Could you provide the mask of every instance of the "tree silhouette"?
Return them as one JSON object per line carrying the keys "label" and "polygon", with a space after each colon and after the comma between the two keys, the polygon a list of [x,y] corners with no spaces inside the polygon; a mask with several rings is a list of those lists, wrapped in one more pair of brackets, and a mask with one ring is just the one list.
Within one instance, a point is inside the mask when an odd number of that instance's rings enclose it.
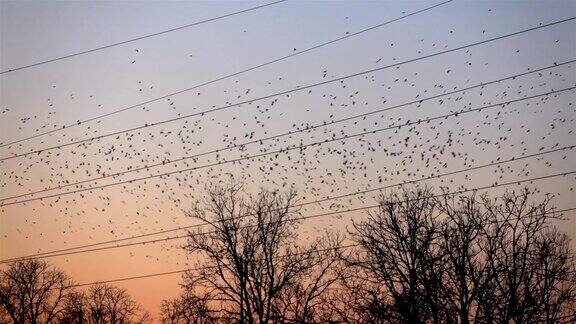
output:
{"label": "tree silhouette", "polygon": [[[358,254],[350,258],[350,265],[357,269],[358,276],[365,284],[366,295],[371,298],[365,306],[366,311],[375,312],[369,317],[382,318],[391,318],[397,321],[409,323],[421,323],[429,321],[439,324],[444,318],[444,301],[442,288],[443,260],[444,253],[437,242],[440,232],[436,203],[429,189],[418,189],[412,192],[407,190],[400,194],[394,193],[388,196],[381,196],[379,211],[369,213],[367,220],[353,223],[352,239],[359,245]],[[370,281],[375,285],[369,285]]]}
{"label": "tree silhouette", "polygon": [[147,323],[151,321],[150,314],[144,311],[140,307],[125,290],[105,284],[97,284],[90,286],[87,292],[75,291],[73,281],[63,272],[50,266],[47,262],[35,259],[12,262],[7,269],[0,271],[0,323],[12,322],[18,324],[54,323],[71,324],[104,324]]}
{"label": "tree silhouette", "polygon": [[149,314],[141,309],[141,308],[133,299],[126,290],[106,284],[99,283],[90,286],[86,293],[75,292],[68,300],[65,307],[66,311],[64,317],[70,323],[112,324],[135,323],[144,323],[149,321]]}
{"label": "tree silhouette", "polygon": [[261,323],[289,321],[307,322],[313,320],[319,307],[320,297],[336,280],[332,265],[338,260],[335,253],[340,243],[337,237],[318,239],[304,246],[298,243],[297,226],[296,195],[294,191],[281,193],[262,190],[256,197],[246,197],[240,184],[232,182],[229,186],[223,187],[216,186],[209,189],[205,207],[198,204],[186,215],[209,224],[209,230],[191,232],[185,249],[189,253],[203,258],[202,269],[188,271],[184,277],[184,288],[187,294],[207,300],[213,313],[223,320],[246,323]]}
{"label": "tree silhouette", "polygon": [[437,205],[445,218],[440,234],[440,244],[445,254],[445,279],[442,284],[446,292],[448,312],[454,321],[461,323],[469,323],[475,316],[478,306],[478,300],[482,297],[484,292],[490,289],[490,280],[492,273],[486,261],[486,249],[487,241],[484,230],[490,223],[488,214],[481,209],[475,195],[454,197],[448,194],[437,199]]}
{"label": "tree silhouette", "polygon": [[194,295],[190,295],[185,292],[179,296],[179,297],[162,301],[160,310],[161,312],[161,322],[164,324],[193,324],[213,323],[216,319],[207,304],[209,302],[205,298],[201,298],[198,294]]}
{"label": "tree silhouette", "polygon": [[39,260],[31,259],[13,263],[5,270],[0,271],[0,304],[13,322],[18,324],[29,323],[33,324],[40,323],[54,323],[61,312],[64,300],[69,297],[72,290],[70,287],[71,281],[66,274],[59,270],[52,268],[46,262]]}
{"label": "tree silhouette", "polygon": [[517,194],[507,193],[497,199],[490,200],[487,195],[482,197],[481,207],[489,214],[489,224],[483,227],[483,234],[485,238],[486,264],[491,274],[487,285],[479,299],[479,316],[483,319],[504,322],[523,322],[535,320],[539,322],[556,323],[559,319],[574,316],[576,289],[574,254],[570,249],[568,238],[550,225],[554,216],[549,197],[538,203],[531,202],[528,189]]}
{"label": "tree silhouette", "polygon": [[516,193],[506,193],[494,200],[487,195],[454,196],[450,195],[434,196],[429,189],[417,188],[381,197],[379,210],[369,214],[366,220],[354,223],[350,237],[360,246],[346,257],[350,274],[342,285],[348,288],[348,313],[370,322],[428,323],[451,322],[459,323],[480,322],[516,323],[531,322],[556,323],[575,319],[576,285],[574,255],[570,248],[567,236],[558,232],[552,225],[554,215],[549,196],[537,203],[532,202],[533,195],[527,190]]}
{"label": "tree silhouette", "polygon": [[83,292],[73,291],[67,297],[64,302],[63,310],[60,319],[60,323],[65,324],[77,324],[90,323],[88,319],[87,307],[86,302],[86,297]]}
{"label": "tree silhouette", "polygon": [[[187,215],[208,224],[208,228],[189,232],[188,241],[184,248],[197,262],[198,266],[183,275],[182,292],[177,298],[162,301],[160,322],[167,324],[202,323],[482,323],[568,323],[576,321],[576,260],[567,235],[560,232],[554,225],[557,218],[549,195],[538,201],[530,191],[508,192],[494,198],[486,194],[454,195],[447,192],[437,196],[428,188],[418,187],[380,196],[378,209],[355,221],[349,231],[351,244],[343,245],[344,238],[329,232],[319,238],[304,242],[298,234],[299,222],[298,202],[294,190],[283,193],[261,190],[254,198],[247,195],[240,184],[232,182],[226,187],[214,186],[207,191],[207,199],[194,205]],[[91,285],[85,290],[77,290],[67,275],[43,261],[32,259],[16,261],[0,272],[0,323],[122,324],[151,322],[150,314],[142,309],[124,289],[102,283]]]}

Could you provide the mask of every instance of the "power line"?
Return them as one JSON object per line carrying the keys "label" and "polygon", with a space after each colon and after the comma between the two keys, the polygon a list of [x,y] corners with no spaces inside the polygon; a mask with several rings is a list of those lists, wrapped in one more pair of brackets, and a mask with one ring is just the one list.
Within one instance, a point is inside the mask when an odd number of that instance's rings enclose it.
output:
{"label": "power line", "polygon": [[[191,269],[186,269],[164,272],[135,276],[99,281],[85,283],[68,286],[71,288],[74,287],[78,287],[96,284],[116,282],[147,278],[182,273],[189,271],[194,271],[208,269],[215,267],[213,266],[204,266]],[[301,253],[314,253],[327,251],[341,249],[346,249],[359,246],[359,244],[351,244],[332,248],[319,249]],[[576,210],[576,207],[569,208],[560,210],[549,211],[549,213],[561,213],[569,211]]]}
{"label": "power line", "polygon": [[374,134],[378,132],[394,129],[399,129],[403,127],[425,123],[440,119],[445,119],[451,116],[456,116],[501,106],[506,106],[512,103],[563,92],[575,89],[576,87],[571,87],[562,89],[525,97],[495,104],[480,107],[463,111],[459,111],[447,114],[405,123],[400,125],[386,127],[345,136],[338,137],[334,137],[322,141],[299,145],[253,155],[232,159],[174,171],[155,174],[137,178],[86,188],[82,188],[62,193],[53,194],[40,197],[36,197],[5,203],[0,203],[0,207],[24,203],[49,198],[60,197],[81,192],[94,190],[98,189],[141,181],[153,178],[171,175],[225,164],[234,163],[249,159],[253,159],[274,154],[280,154],[297,149],[301,150],[310,147],[347,139],[364,136],[370,134]]}
{"label": "power line", "polygon": [[[133,128],[100,135],[93,137],[53,146],[28,152],[17,154],[0,158],[0,162],[16,158],[24,157],[29,155],[38,154],[61,148],[99,140],[107,137],[120,135],[150,127],[172,122],[197,116],[202,116],[208,113],[252,103],[288,94],[305,90],[319,86],[328,84],[359,76],[371,73],[399,65],[410,61],[405,61],[399,63],[378,68],[362,71],[345,76],[329,80],[311,84],[293,89],[287,90],[256,98],[203,111],[166,120],[151,124],[147,124]],[[558,63],[539,69],[522,73],[504,78],[453,91],[422,99],[416,100],[387,109],[379,110],[372,112],[376,113],[397,108],[408,105],[425,101],[447,95],[464,91],[502,81],[525,75],[542,71],[548,69],[561,66],[575,62],[576,60],[571,60]],[[366,113],[356,117],[352,117],[343,120],[352,119],[372,114],[372,113]],[[427,57],[419,57],[422,59]]]}
{"label": "power line", "polygon": [[74,288],[91,285],[108,283],[126,281],[146,278],[162,276],[183,273],[187,271],[203,270],[195,268],[193,269],[187,269],[171,271],[166,272],[154,273],[146,275],[142,275],[129,277],[126,277],[115,279],[106,280],[90,282],[80,284],[76,284],[68,286],[70,288]]}
{"label": "power line", "polygon": [[[170,240],[178,239],[187,237],[187,235],[156,239],[118,245],[71,252],[69,251],[128,240],[138,238],[199,227],[209,225],[202,223],[184,227],[139,235],[130,237],[80,246],[37,254],[2,260],[0,260],[0,264],[11,262],[24,259],[37,258],[44,258],[62,256],[81,253],[91,252],[130,246],[152,243],[164,242]],[[576,145],[572,145],[557,149],[509,159],[490,163],[474,167],[462,169],[445,173],[384,186],[322,199],[294,205],[292,208],[296,208],[327,201],[373,192],[409,184],[413,184],[424,181],[475,170],[516,161],[561,151],[573,149]],[[479,188],[461,191],[455,193],[462,193],[507,185],[520,182],[515,181],[499,185],[497,184]],[[303,220],[311,218],[323,217],[340,213],[343,211],[338,211],[297,218],[297,220]],[[564,173],[524,180],[522,182],[546,179],[552,177],[569,175],[576,172],[576,171]],[[360,209],[355,208],[343,212],[357,211]],[[242,218],[252,216],[252,214],[239,216]]]}
{"label": "power line", "polygon": [[[457,93],[463,92],[480,87],[482,88],[488,85],[519,77],[576,62],[576,59],[556,64],[530,71],[487,82],[482,82],[476,85],[452,91],[447,92],[429,97],[400,104],[340,119],[333,120],[329,122],[324,122],[314,125],[308,126],[304,128],[286,132],[267,137],[254,140],[201,153],[186,156],[157,163],[110,174],[106,174],[100,177],[68,183],[54,187],[49,187],[31,192],[0,198],[0,202],[32,195],[58,189],[60,190],[68,187],[75,186],[89,182],[103,180],[112,177],[116,177],[127,174],[175,163],[186,160],[193,159],[210,154],[217,153],[242,147],[252,144],[292,135],[302,132],[310,131],[320,127],[326,127],[343,122],[384,112],[435,99]],[[26,153],[21,156],[33,153]]]}
{"label": "power line", "polygon": [[[178,270],[145,275],[135,276],[109,280],[92,282],[88,283],[78,284],[67,286],[68,288],[72,288],[90,285],[130,280],[146,278],[158,276],[169,275],[174,274],[183,273],[187,271],[194,271],[207,269],[214,268],[214,266],[203,266],[198,268]],[[311,251],[307,251],[298,253],[293,253],[277,257],[280,258],[295,255],[309,254],[330,251],[336,250],[347,249],[353,247],[358,246],[358,244],[349,244],[351,245],[346,245],[335,247],[319,249],[315,249]]]}
{"label": "power line", "polygon": [[42,61],[2,71],[0,71],[0,75],[30,68],[78,56],[122,45],[144,39],[153,37],[172,32],[188,28],[210,22],[252,11],[285,2],[286,0],[277,1],[261,5],[238,11],[215,17],[203,20],[189,24],[146,35],[102,46],[87,50]]}
{"label": "power line", "polygon": [[[18,154],[12,156],[0,158],[0,162],[9,159],[43,152],[49,150],[101,139],[147,128],[199,116],[204,116],[205,114],[223,110],[255,102],[312,88],[318,86],[344,80],[350,78],[363,75],[382,70],[400,66],[406,64],[460,50],[472,47],[535,30],[576,19],[576,17],[558,21],[548,24],[539,26],[485,40],[423,56],[392,64],[329,80],[275,93],[269,95],[222,106],[168,119],[153,123],[118,131],[58,145],[53,146],[29,152]],[[169,97],[178,93],[171,94],[129,107],[138,107],[145,104]],[[0,145],[2,147],[17,143],[15,142]],[[41,136],[44,133],[33,136]],[[22,140],[30,139],[34,137],[30,137]],[[189,90],[185,90],[177,93],[184,92]]]}
{"label": "power line", "polygon": [[97,116],[81,121],[40,133],[18,140],[4,144],[0,144],[0,148],[56,132],[74,127],[122,112],[128,110],[132,109],[164,99],[211,84],[251,71],[276,63],[301,54],[309,52],[314,50],[361,34],[384,26],[411,16],[427,11],[450,2],[453,0],[448,0],[441,3],[413,12],[385,22],[361,30],[305,49],[281,57],[240,71],[230,74],[225,75],[209,81],[153,99]]}

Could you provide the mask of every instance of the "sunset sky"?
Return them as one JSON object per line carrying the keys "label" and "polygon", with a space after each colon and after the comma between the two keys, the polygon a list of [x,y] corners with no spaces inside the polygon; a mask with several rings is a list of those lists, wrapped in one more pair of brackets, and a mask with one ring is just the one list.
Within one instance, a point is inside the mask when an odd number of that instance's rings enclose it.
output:
{"label": "sunset sky", "polygon": [[[443,1],[287,1],[176,31],[0,75],[0,201],[0,236],[0,259],[4,260],[192,225],[183,212],[202,199],[207,185],[235,179],[245,182],[247,192],[254,194],[260,188],[279,190],[296,189],[303,203],[554,150],[549,154],[419,182],[437,190],[444,185],[455,191],[576,171],[576,149],[557,150],[576,144],[576,63],[565,63],[576,59],[576,19],[432,57],[414,59],[576,16],[576,1],[454,1],[319,48],[307,49],[438,4]],[[251,1],[53,1],[1,1],[0,6],[0,71],[4,71],[123,41],[264,4]],[[197,265],[197,260],[180,249],[186,239],[172,240],[49,257],[45,260],[68,273],[79,284],[181,270]],[[156,317],[161,300],[178,294],[179,273],[117,282]],[[486,190],[494,195],[526,185],[542,195],[553,194],[557,209],[576,208],[576,173]],[[212,109],[410,60],[405,64],[279,96],[64,147],[56,146]],[[363,218],[363,211],[304,221],[300,229],[304,241],[329,229],[344,233],[351,220]],[[379,191],[303,206],[302,216],[372,205]],[[496,83],[303,132],[297,130],[410,102],[547,67],[549,69]],[[245,157],[372,130],[379,132],[249,159]],[[9,143],[159,98],[164,99],[14,144]],[[172,96],[164,96],[293,54],[298,54],[263,67]],[[416,121],[557,91],[561,92],[420,123]],[[573,236],[576,232],[576,211],[570,210],[557,225]],[[69,184],[153,164],[160,166],[73,186]],[[118,185],[113,183],[200,166],[200,169]],[[226,147],[291,131],[295,134],[227,150]],[[124,244],[184,235],[185,231],[120,241]],[[172,160],[215,150],[222,151],[170,164]],[[18,157],[6,157],[47,148],[54,149]],[[14,202],[48,195],[55,197],[21,203]],[[104,184],[102,189],[67,192]],[[55,188],[33,195],[10,198],[49,188]]]}

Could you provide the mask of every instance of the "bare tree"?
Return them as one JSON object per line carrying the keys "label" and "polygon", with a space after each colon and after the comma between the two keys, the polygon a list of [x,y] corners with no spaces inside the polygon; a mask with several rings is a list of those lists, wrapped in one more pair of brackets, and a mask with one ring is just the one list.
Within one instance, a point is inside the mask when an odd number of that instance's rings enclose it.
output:
{"label": "bare tree", "polygon": [[308,268],[303,270],[293,281],[288,284],[280,292],[275,304],[277,316],[274,320],[276,322],[289,321],[301,323],[313,323],[317,322],[324,323],[328,321],[331,317],[325,310],[325,306],[326,298],[337,288],[336,284],[341,278],[340,264],[341,244],[341,237],[327,232],[324,237],[311,243],[299,256],[304,257],[308,264]]}
{"label": "bare tree", "polygon": [[208,301],[206,298],[202,298],[199,294],[191,295],[184,292],[183,294],[176,298],[161,301],[161,322],[164,324],[189,324],[196,323],[194,324],[212,323],[216,321],[216,319],[213,315],[213,311],[208,306]]}
{"label": "bare tree", "polygon": [[538,319],[544,322],[558,322],[559,318],[574,314],[573,307],[576,300],[576,290],[574,255],[569,248],[569,243],[566,236],[561,234],[550,225],[554,216],[549,197],[537,203],[532,202],[530,192],[526,189],[519,193],[507,193],[497,199],[492,200],[484,196],[482,206],[490,216],[490,226],[484,227],[487,244],[486,262],[492,274],[490,278],[489,286],[479,298],[479,310],[482,318],[502,322],[521,322]]}
{"label": "bare tree", "polygon": [[138,304],[132,299],[125,289],[121,289],[117,287],[105,286],[105,294],[106,300],[105,305],[105,309],[108,316],[109,323],[113,324],[120,323],[125,323],[131,320],[136,315],[139,308]]}
{"label": "bare tree", "polygon": [[73,291],[66,297],[63,308],[62,314],[59,320],[60,323],[65,324],[78,324],[89,323],[88,318],[86,301],[86,297],[83,292]]}
{"label": "bare tree", "polygon": [[329,252],[337,248],[338,240],[318,240],[304,247],[298,244],[296,212],[294,206],[297,196],[293,190],[283,194],[275,192],[262,191],[255,197],[247,198],[239,184],[232,183],[226,187],[213,187],[208,190],[208,198],[204,206],[196,205],[186,215],[210,225],[210,230],[203,233],[198,231],[190,233],[186,249],[190,254],[200,254],[204,258],[203,269],[186,272],[184,287],[190,295],[201,294],[209,300],[214,310],[221,319],[246,323],[261,323],[291,321],[311,321],[319,298],[334,282],[331,264],[334,262]]}
{"label": "bare tree", "polygon": [[45,262],[40,260],[31,259],[12,263],[7,269],[0,271],[0,304],[4,310],[9,316],[14,323],[51,323],[55,322],[61,312],[64,301],[72,291],[71,286],[71,280],[61,271],[51,267]]}
{"label": "bare tree", "polygon": [[107,286],[101,284],[98,284],[90,286],[84,302],[88,310],[88,314],[89,322],[93,324],[98,324],[105,323],[108,316],[107,313],[107,295],[106,291]]}
{"label": "bare tree", "polygon": [[534,265],[535,269],[532,283],[530,285],[530,293],[535,297],[535,308],[537,311],[533,315],[539,322],[546,323],[555,323],[562,322],[567,320],[576,321],[576,270],[574,253],[569,248],[570,244],[567,235],[563,233],[559,233],[555,228],[540,234],[531,256],[531,261]]}
{"label": "bare tree", "polygon": [[404,323],[442,322],[445,318],[445,301],[442,283],[444,270],[444,252],[439,244],[440,231],[436,203],[430,190],[418,188],[413,191],[404,190],[401,195],[394,193],[380,198],[380,207],[378,211],[369,213],[367,220],[353,223],[352,239],[360,246],[350,258],[350,265],[355,268],[360,279],[366,283],[365,296],[371,299],[364,306],[367,311],[375,312],[368,317],[381,319],[385,318]]}
{"label": "bare tree", "polygon": [[95,284],[90,287],[85,297],[85,303],[88,314],[89,322],[95,324],[108,323],[112,324],[133,323],[141,322],[145,318],[149,316],[146,312],[143,312],[141,308],[131,297],[126,290],[106,284]]}
{"label": "bare tree", "polygon": [[131,297],[126,290],[106,284],[100,284],[91,285],[86,292],[82,292],[76,291],[69,294],[65,301],[62,313],[59,319],[59,323],[81,324],[79,323],[102,324],[117,324],[140,323],[147,323],[151,322],[150,314],[142,309]]}
{"label": "bare tree", "polygon": [[478,322],[518,323],[527,322],[557,323],[575,320],[576,290],[576,272],[574,254],[570,249],[567,237],[552,226],[553,210],[550,206],[550,196],[536,203],[528,189],[518,193],[507,193],[493,200],[487,195],[454,196],[444,195],[435,198],[429,190],[416,188],[412,191],[404,191],[401,195],[395,194],[382,198],[379,211],[370,214],[367,220],[355,224],[351,236],[359,246],[358,254],[347,256],[351,274],[344,283],[348,288],[349,312],[361,321],[378,322],[430,323],[447,322],[461,323]]}
{"label": "bare tree", "polygon": [[486,261],[487,242],[484,229],[489,225],[489,217],[477,199],[476,195],[455,197],[446,193],[437,199],[437,206],[445,218],[441,226],[440,244],[445,253],[445,279],[442,285],[446,291],[448,312],[452,321],[465,324],[471,321],[475,322],[478,306],[478,300],[484,292],[490,289],[491,272]]}
{"label": "bare tree", "polygon": [[359,273],[359,269],[355,267],[350,267],[344,266],[340,279],[335,287],[329,291],[329,293],[322,296],[321,307],[322,318],[325,323],[382,323],[392,321],[394,317],[389,296],[381,287],[380,283],[376,283],[370,280],[366,280],[367,277]]}

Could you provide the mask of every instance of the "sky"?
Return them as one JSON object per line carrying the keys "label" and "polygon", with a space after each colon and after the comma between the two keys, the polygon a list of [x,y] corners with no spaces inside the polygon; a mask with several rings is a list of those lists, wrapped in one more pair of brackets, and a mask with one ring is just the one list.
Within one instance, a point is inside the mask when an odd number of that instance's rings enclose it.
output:
{"label": "sky", "polygon": [[[218,82],[73,127],[11,145],[4,144],[132,106],[232,74],[440,3],[436,1],[286,1],[275,5],[91,53],[0,75],[0,158],[115,132],[119,135],[0,161],[0,199],[5,203],[23,199],[10,197],[68,184],[66,188],[23,197],[32,198],[210,164],[216,165],[173,175],[0,207],[0,260],[192,225],[183,212],[202,199],[207,185],[229,181],[230,177],[246,182],[246,191],[296,189],[304,202],[463,169],[576,144],[576,111],[574,91],[576,80],[575,64],[561,64],[576,59],[576,20],[456,51],[403,64],[352,78],[126,133],[123,130],[256,98],[405,61],[575,16],[575,1],[455,1],[366,32]],[[0,6],[0,71],[75,53],[264,4],[251,1],[1,1]],[[67,272],[78,284],[185,269],[199,262],[180,249],[185,239],[173,240],[46,258],[50,263]],[[575,171],[576,155],[572,149],[426,181],[431,187],[470,188]],[[178,274],[113,283],[126,289],[155,316],[162,299],[178,295]],[[551,66],[545,71],[336,124],[230,150],[225,147],[377,110]],[[553,194],[557,209],[575,208],[575,175],[525,182],[541,196]],[[304,221],[300,230],[303,242],[328,229],[345,232],[352,219],[362,219],[363,211]],[[378,192],[307,205],[300,213],[307,215],[373,204]],[[376,133],[231,163],[223,161],[387,127]],[[69,184],[165,161],[164,165],[76,186]],[[568,211],[557,225],[572,236],[576,233],[576,212]],[[488,109],[419,124],[415,121],[489,105]],[[501,106],[497,103],[563,90],[553,95],[536,97]],[[165,163],[175,159],[217,150],[221,151],[174,163]],[[487,190],[494,195],[522,186],[513,185]],[[185,233],[176,232],[147,238],[165,238]]]}

